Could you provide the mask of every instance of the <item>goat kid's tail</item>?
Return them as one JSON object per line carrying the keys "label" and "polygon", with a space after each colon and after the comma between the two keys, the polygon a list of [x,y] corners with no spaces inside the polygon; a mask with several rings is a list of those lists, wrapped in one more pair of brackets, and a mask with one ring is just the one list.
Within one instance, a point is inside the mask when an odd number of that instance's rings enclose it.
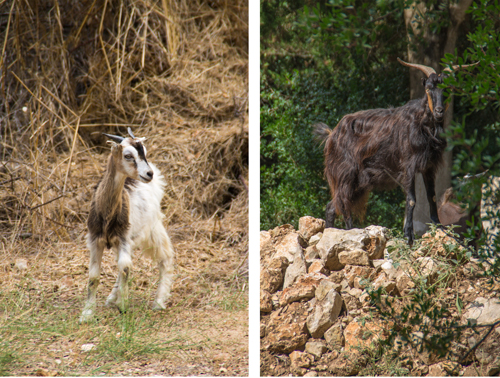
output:
{"label": "goat kid's tail", "polygon": [[314,141],[320,145],[325,143],[332,131],[327,124],[320,122],[319,122],[312,125],[313,129],[313,137]]}

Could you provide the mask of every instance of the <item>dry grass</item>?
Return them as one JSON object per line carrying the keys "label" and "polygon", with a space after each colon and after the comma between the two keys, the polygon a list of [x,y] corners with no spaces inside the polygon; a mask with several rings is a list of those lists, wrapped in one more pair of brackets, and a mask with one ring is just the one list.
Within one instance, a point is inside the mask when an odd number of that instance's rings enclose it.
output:
{"label": "dry grass", "polygon": [[[102,371],[115,374],[239,375],[247,372],[247,309],[248,202],[247,25],[248,5],[246,1],[199,0],[125,1],[95,0],[74,2],[11,0],[0,4],[0,116],[0,287],[0,330],[5,337],[0,347],[0,373],[20,375],[49,372],[69,375],[96,374]],[[131,286],[133,309],[123,316],[99,307],[100,321],[83,329],[75,323],[85,292],[88,258],[84,243],[85,222],[93,189],[103,170],[108,151],[101,133],[124,134],[129,125],[137,136],[146,136],[149,157],[163,173],[168,184],[162,204],[168,229],[178,255],[177,278],[173,288],[172,308],[161,314],[149,312],[157,274],[149,261],[136,256]],[[104,336],[118,333],[125,321],[135,325],[133,318],[142,325],[130,342],[148,346],[135,357],[125,353],[118,361],[98,348],[83,356],[80,345],[95,338],[97,346],[121,340]],[[99,296],[102,303],[115,278],[114,256],[106,255]],[[76,355],[52,366],[38,366],[53,348],[72,350]],[[224,326],[229,311],[236,320],[226,329],[237,333],[228,339],[213,330]],[[235,365],[229,340],[239,345],[240,361]],[[158,324],[173,335],[150,337]],[[201,330],[197,338],[190,334],[195,323]],[[27,268],[15,266],[19,258],[27,261]],[[213,354],[218,344],[223,345],[218,359]]]}

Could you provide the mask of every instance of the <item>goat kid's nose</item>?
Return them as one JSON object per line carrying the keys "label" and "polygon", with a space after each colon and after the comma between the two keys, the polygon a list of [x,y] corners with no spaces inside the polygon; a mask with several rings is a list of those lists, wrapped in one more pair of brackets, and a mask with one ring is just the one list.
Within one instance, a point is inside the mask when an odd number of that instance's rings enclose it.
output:
{"label": "goat kid's nose", "polygon": [[153,174],[154,174],[152,170],[147,172],[147,176],[151,179],[153,178]]}

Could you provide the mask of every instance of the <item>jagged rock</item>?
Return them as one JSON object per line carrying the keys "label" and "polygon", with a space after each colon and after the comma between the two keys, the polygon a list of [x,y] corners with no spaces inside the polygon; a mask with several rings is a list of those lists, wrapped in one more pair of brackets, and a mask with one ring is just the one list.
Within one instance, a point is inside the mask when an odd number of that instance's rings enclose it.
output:
{"label": "jagged rock", "polygon": [[359,348],[364,348],[369,347],[372,343],[377,341],[377,340],[385,338],[385,328],[381,322],[377,320],[371,321],[367,321],[363,324],[359,323],[356,319],[348,324],[344,331],[345,345],[345,350],[348,352],[357,350]]}
{"label": "jagged rock", "polygon": [[270,312],[273,310],[273,304],[272,300],[271,295],[268,291],[264,290],[260,290],[260,311],[265,313]]}
{"label": "jagged rock", "polygon": [[354,282],[354,288],[356,288],[362,290],[363,290],[369,285],[369,281],[363,277],[355,277]]}
{"label": "jagged rock", "polygon": [[422,236],[422,240],[421,247],[417,251],[418,254],[422,254],[424,256],[438,256],[445,257],[451,259],[456,259],[456,253],[452,251],[451,252],[449,247],[448,250],[444,247],[447,244],[458,245],[460,249],[463,249],[456,240],[446,235],[443,230],[439,229],[435,231],[434,236],[430,233],[426,233]]}
{"label": "jagged rock", "polygon": [[302,376],[307,373],[307,368],[311,366],[314,361],[314,357],[308,353],[299,351],[294,351],[289,355],[291,363],[291,369],[293,374],[298,376]]}
{"label": "jagged rock", "polygon": [[287,304],[305,299],[309,299],[314,297],[316,289],[322,280],[326,280],[328,278],[326,276],[320,273],[310,273],[305,275],[300,276],[297,280],[293,285],[289,287],[284,289],[280,297],[280,305],[283,306]]}
{"label": "jagged rock", "polygon": [[432,377],[448,376],[443,366],[443,363],[440,362],[429,366],[429,371],[428,375]]}
{"label": "jagged rock", "polygon": [[[429,283],[432,283],[437,276],[438,274],[438,266],[435,260],[430,257],[420,257],[416,260],[419,266],[419,274],[420,274],[427,277]],[[417,274],[415,271],[415,275]]]}
{"label": "jagged rock", "polygon": [[266,337],[265,336],[266,324],[261,322],[260,325],[260,338]]}
{"label": "jagged rock", "polygon": [[348,290],[348,293],[352,296],[359,299],[363,292],[363,290],[356,288],[352,288]]}
{"label": "jagged rock", "polygon": [[360,295],[359,300],[360,304],[361,302],[362,307],[369,307],[370,305],[370,295],[365,291]]}
{"label": "jagged rock", "polygon": [[362,308],[362,305],[358,298],[349,294],[348,292],[342,292],[342,296],[346,310],[350,313],[353,309],[354,310]]}
{"label": "jagged rock", "polygon": [[331,327],[324,333],[324,337],[330,348],[334,350],[340,350],[340,348],[344,346],[344,340],[342,324],[336,324]]}
{"label": "jagged rock", "polygon": [[261,289],[265,290],[272,294],[273,293],[280,289],[283,284],[284,273],[288,266],[288,259],[282,256],[281,257],[273,258],[267,267],[261,269],[260,285]]}
{"label": "jagged rock", "polygon": [[327,349],[325,340],[319,339],[311,339],[306,343],[305,350],[306,352],[312,355],[317,359],[321,358],[324,352],[325,353]]}
{"label": "jagged rock", "polygon": [[361,249],[369,243],[370,239],[368,235],[364,230],[360,229],[343,230],[332,228],[328,228],[323,231],[323,236],[320,241],[316,246],[322,259],[325,263],[326,267],[331,270],[338,270],[342,269],[344,265],[339,262],[338,258],[338,254],[344,251],[356,249]]}
{"label": "jagged rock", "polygon": [[318,232],[318,233],[310,237],[309,242],[308,242],[310,246],[313,246],[317,244],[321,239],[323,235],[323,232]]}
{"label": "jagged rock", "polygon": [[350,251],[358,249],[366,251],[369,258],[378,259],[383,257],[383,251],[385,247],[386,239],[382,231],[376,228],[368,229],[359,229],[343,230],[332,228],[328,228],[323,231],[323,236],[316,246],[322,259],[325,263],[325,266],[332,271],[342,269],[344,265],[339,260],[339,253],[346,251]]}
{"label": "jagged rock", "polygon": [[385,261],[381,266],[382,270],[385,272],[389,279],[394,280],[396,279],[396,275],[397,276],[399,271],[396,269],[394,267],[391,260],[385,260]]}
{"label": "jagged rock", "polygon": [[337,358],[330,363],[328,370],[332,376],[341,376],[339,377],[348,376],[353,376],[358,374],[360,369],[360,365],[355,357],[354,358],[347,355],[347,356],[343,354],[339,354]]}
{"label": "jagged rock", "polygon": [[288,353],[301,348],[305,345],[309,337],[306,323],[308,310],[302,303],[294,302],[289,305],[284,307],[277,311],[271,313],[269,322],[266,328],[266,336],[263,342],[264,348],[273,352],[284,353]]}
{"label": "jagged rock", "polygon": [[319,259],[317,259],[312,262],[308,269],[308,273],[320,273],[328,276],[329,272],[325,267],[323,261]]}
{"label": "jagged rock", "polygon": [[495,365],[500,368],[500,359],[497,358],[500,357],[500,334],[497,332],[492,332],[477,348],[475,351],[475,355],[480,364],[486,366],[490,367],[490,366],[494,367]]}
{"label": "jagged rock", "polygon": [[409,290],[415,287],[415,283],[413,281],[406,272],[402,271],[403,270],[398,270],[398,272],[396,276],[396,285],[398,290],[402,295],[408,293]]}
{"label": "jagged rock", "polygon": [[299,234],[307,241],[314,235],[318,233],[323,231],[325,227],[325,221],[321,219],[317,219],[313,217],[309,216],[304,216],[299,219]]}
{"label": "jagged rock", "polygon": [[324,280],[319,283],[319,284],[316,290],[315,295],[316,299],[320,301],[322,301],[328,294],[332,289],[338,292],[337,290],[338,286],[339,285],[334,283],[328,280]]}
{"label": "jagged rock", "polygon": [[320,256],[315,244],[306,248],[304,253],[305,259],[307,264],[310,264],[316,260],[320,259]]}
{"label": "jagged rock", "polygon": [[290,263],[293,263],[295,258],[300,255],[303,255],[303,250],[302,246],[300,242],[300,235],[296,232],[291,232],[284,237],[280,242],[276,244],[275,249],[276,251],[273,257],[274,258],[281,256],[286,257]]}
{"label": "jagged rock", "polygon": [[500,320],[500,300],[496,298],[487,299],[482,297],[479,297],[467,307],[466,311],[463,316],[464,321],[468,320],[479,325],[490,324]]}
{"label": "jagged rock", "polygon": [[338,257],[340,264],[344,265],[353,265],[366,266],[370,266],[370,262],[368,252],[361,249],[354,249],[351,250],[339,252]]}
{"label": "jagged rock", "polygon": [[266,231],[261,231],[260,234],[260,250],[262,251],[271,241],[272,240],[270,232]]}
{"label": "jagged rock", "polygon": [[348,282],[350,287],[354,287],[354,281],[356,277],[365,278],[365,279],[369,278],[371,274],[373,271],[373,269],[369,267],[352,265],[346,265],[344,269],[343,270],[345,277],[346,278]]}
{"label": "jagged rock", "polygon": [[443,363],[442,361],[442,366],[448,375],[452,376],[456,376],[459,374],[461,367],[462,366],[458,363],[453,361],[444,361]]}
{"label": "jagged rock", "polygon": [[308,353],[299,351],[294,351],[289,355],[291,362],[291,364],[296,367],[308,368],[314,360],[314,356]]}
{"label": "jagged rock", "polygon": [[304,373],[304,377],[318,377],[318,373],[315,371],[310,371],[305,374]]}
{"label": "jagged rock", "polygon": [[301,252],[300,254],[296,255],[294,260],[292,264],[286,269],[283,286],[284,289],[290,286],[302,275],[307,273],[306,263]]}
{"label": "jagged rock", "polygon": [[411,375],[414,376],[424,376],[428,374],[429,373],[429,369],[427,365],[418,365],[411,371]]}
{"label": "jagged rock", "polygon": [[387,228],[375,225],[372,225],[365,228],[365,232],[366,231],[370,237],[370,244],[365,248],[369,254],[370,260],[380,259],[384,258],[384,250],[386,246],[387,240],[388,230]]}
{"label": "jagged rock", "polygon": [[391,280],[387,277],[386,273],[382,273],[374,280],[373,284],[373,288],[376,290],[382,287],[389,294],[393,292],[393,291],[396,287],[396,282],[395,282]]}
{"label": "jagged rock", "polygon": [[344,272],[342,271],[333,271],[335,272],[331,272],[328,278],[331,281],[335,283],[341,284],[342,282],[345,278]]}
{"label": "jagged rock", "polygon": [[498,376],[500,372],[500,356],[497,356],[495,360],[488,366],[487,375],[490,376]]}
{"label": "jagged rock", "polygon": [[376,268],[381,267],[384,263],[388,262],[388,260],[382,259],[374,259],[376,260],[372,260],[372,263],[375,269]]}
{"label": "jagged rock", "polygon": [[323,337],[325,331],[332,326],[340,313],[342,306],[342,298],[335,289],[332,288],[322,299],[316,298],[317,300],[312,313],[307,318],[307,327],[312,337],[317,338]]}

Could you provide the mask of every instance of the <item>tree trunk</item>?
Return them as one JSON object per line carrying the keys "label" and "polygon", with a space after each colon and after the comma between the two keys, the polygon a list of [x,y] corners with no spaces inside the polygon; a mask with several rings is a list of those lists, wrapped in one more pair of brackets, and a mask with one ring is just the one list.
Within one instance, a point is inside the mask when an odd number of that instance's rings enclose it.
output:
{"label": "tree trunk", "polygon": [[[433,34],[429,29],[429,25],[425,21],[425,13],[435,11],[427,8],[424,2],[414,2],[409,8],[405,9],[404,14],[408,38],[408,61],[432,67],[439,73],[441,69],[440,62],[446,53],[453,53],[455,49],[460,26],[465,19],[466,11],[471,6],[472,0],[459,0],[458,4],[449,4],[450,21],[448,27],[442,29],[440,34]],[[422,175],[418,174],[416,180],[416,204],[413,217],[415,234],[420,237],[428,228],[427,223],[431,223],[429,207]],[[438,202],[444,192],[451,184],[452,152],[444,152],[443,163],[437,174],[436,181],[436,198]],[[424,75],[421,71],[410,69],[410,99],[424,97],[424,88],[421,81]],[[444,128],[448,128],[453,117],[453,98],[451,98],[449,107],[444,117]]]}

